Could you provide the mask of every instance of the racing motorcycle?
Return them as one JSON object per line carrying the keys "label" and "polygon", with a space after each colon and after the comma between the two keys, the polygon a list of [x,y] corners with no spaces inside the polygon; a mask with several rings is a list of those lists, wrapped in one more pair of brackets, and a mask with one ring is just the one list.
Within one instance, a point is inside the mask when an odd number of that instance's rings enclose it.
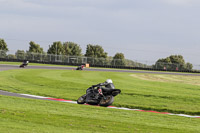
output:
{"label": "racing motorcycle", "polygon": [[82,66],[79,66],[75,69],[78,70],[83,70],[84,66],[85,65],[80,65]]}
{"label": "racing motorcycle", "polygon": [[78,98],[77,103],[80,104],[84,104],[84,103],[92,105],[97,105],[106,107],[111,105],[114,101],[114,97],[121,93],[121,90],[119,89],[106,89],[99,85],[100,86],[95,87],[91,87],[87,89],[86,94],[81,96],[81,97]]}
{"label": "racing motorcycle", "polygon": [[25,61],[18,67],[23,68],[27,66],[28,66],[29,61]]}

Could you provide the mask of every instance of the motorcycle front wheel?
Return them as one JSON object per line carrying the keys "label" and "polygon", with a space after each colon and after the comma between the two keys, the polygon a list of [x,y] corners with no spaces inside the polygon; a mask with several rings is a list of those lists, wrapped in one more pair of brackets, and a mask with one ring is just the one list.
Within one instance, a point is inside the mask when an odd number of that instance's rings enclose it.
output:
{"label": "motorcycle front wheel", "polygon": [[86,94],[78,98],[77,103],[80,104],[84,104],[86,99]]}
{"label": "motorcycle front wheel", "polygon": [[100,100],[100,101],[99,105],[102,106],[106,107],[110,105],[114,102],[114,97],[112,95],[108,95],[106,96]]}

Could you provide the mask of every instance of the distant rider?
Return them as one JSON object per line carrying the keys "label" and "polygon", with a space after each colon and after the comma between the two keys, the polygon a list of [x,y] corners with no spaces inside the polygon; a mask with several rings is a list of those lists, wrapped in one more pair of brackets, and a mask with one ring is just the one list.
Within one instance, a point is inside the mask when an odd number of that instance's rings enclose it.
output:
{"label": "distant rider", "polygon": [[23,64],[26,65],[28,65],[29,61],[28,60],[24,60]]}

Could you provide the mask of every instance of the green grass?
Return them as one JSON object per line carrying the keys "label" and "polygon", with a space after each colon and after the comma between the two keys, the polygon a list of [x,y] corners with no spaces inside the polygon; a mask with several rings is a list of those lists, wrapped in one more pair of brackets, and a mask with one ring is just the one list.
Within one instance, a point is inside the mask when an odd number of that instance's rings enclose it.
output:
{"label": "green grass", "polygon": [[[113,72],[71,71],[73,70],[51,70],[29,69],[17,69],[19,70],[0,71],[0,89],[12,92],[31,94],[59,98],[75,100],[80,96],[84,94],[87,88],[94,84],[103,82],[108,78],[113,79],[115,86],[123,91],[122,93],[116,97],[113,105],[118,106],[143,109],[177,113],[193,114],[198,115],[200,114],[200,95],[200,77],[167,75],[151,74],[140,74]],[[50,101],[29,99],[13,97],[3,96],[0,95],[0,133],[7,133],[64,133],[68,132],[72,133],[105,132],[114,133],[118,132],[143,133],[195,133],[200,132],[200,119],[196,118],[187,118],[179,116],[172,116],[164,114],[156,114],[148,112],[130,111],[111,109],[102,107],[90,106]]]}
{"label": "green grass", "polygon": [[83,71],[61,70],[57,70],[21,69],[19,70],[12,70],[0,72],[0,89],[19,93],[24,93],[66,99],[77,100],[77,98],[85,93],[86,89],[92,85],[102,82],[109,78],[113,80],[116,87],[122,90],[122,93],[116,97],[113,105],[118,106],[143,109],[148,110],[153,110],[166,112],[179,113],[191,114],[196,115],[200,115],[200,95],[199,97],[200,89],[200,77],[196,76],[195,78],[191,76],[178,76],[168,75],[146,74],[120,73],[121,72],[101,72]]}
{"label": "green grass", "polygon": [[3,133],[67,133],[65,132],[74,133],[96,133],[100,132],[107,133],[125,132],[130,133],[158,133],[195,133],[200,132],[200,127],[199,125],[200,119],[180,117],[181,116],[171,116],[163,114],[155,114],[147,112],[128,111],[122,110],[111,109],[102,107],[89,106],[74,104],[40,100],[28,99],[14,97],[0,96],[0,132]]}

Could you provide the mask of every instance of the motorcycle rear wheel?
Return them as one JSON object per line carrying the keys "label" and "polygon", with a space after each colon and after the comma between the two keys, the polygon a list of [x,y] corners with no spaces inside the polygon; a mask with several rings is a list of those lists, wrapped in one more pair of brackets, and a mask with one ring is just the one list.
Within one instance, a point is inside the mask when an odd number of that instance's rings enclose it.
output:
{"label": "motorcycle rear wheel", "polygon": [[109,95],[105,96],[105,100],[104,98],[101,99],[99,105],[102,106],[106,107],[110,105],[114,102],[114,97],[112,95]]}
{"label": "motorcycle rear wheel", "polygon": [[86,95],[87,94],[83,95],[82,96],[78,98],[77,103],[80,104],[84,104],[86,99]]}

